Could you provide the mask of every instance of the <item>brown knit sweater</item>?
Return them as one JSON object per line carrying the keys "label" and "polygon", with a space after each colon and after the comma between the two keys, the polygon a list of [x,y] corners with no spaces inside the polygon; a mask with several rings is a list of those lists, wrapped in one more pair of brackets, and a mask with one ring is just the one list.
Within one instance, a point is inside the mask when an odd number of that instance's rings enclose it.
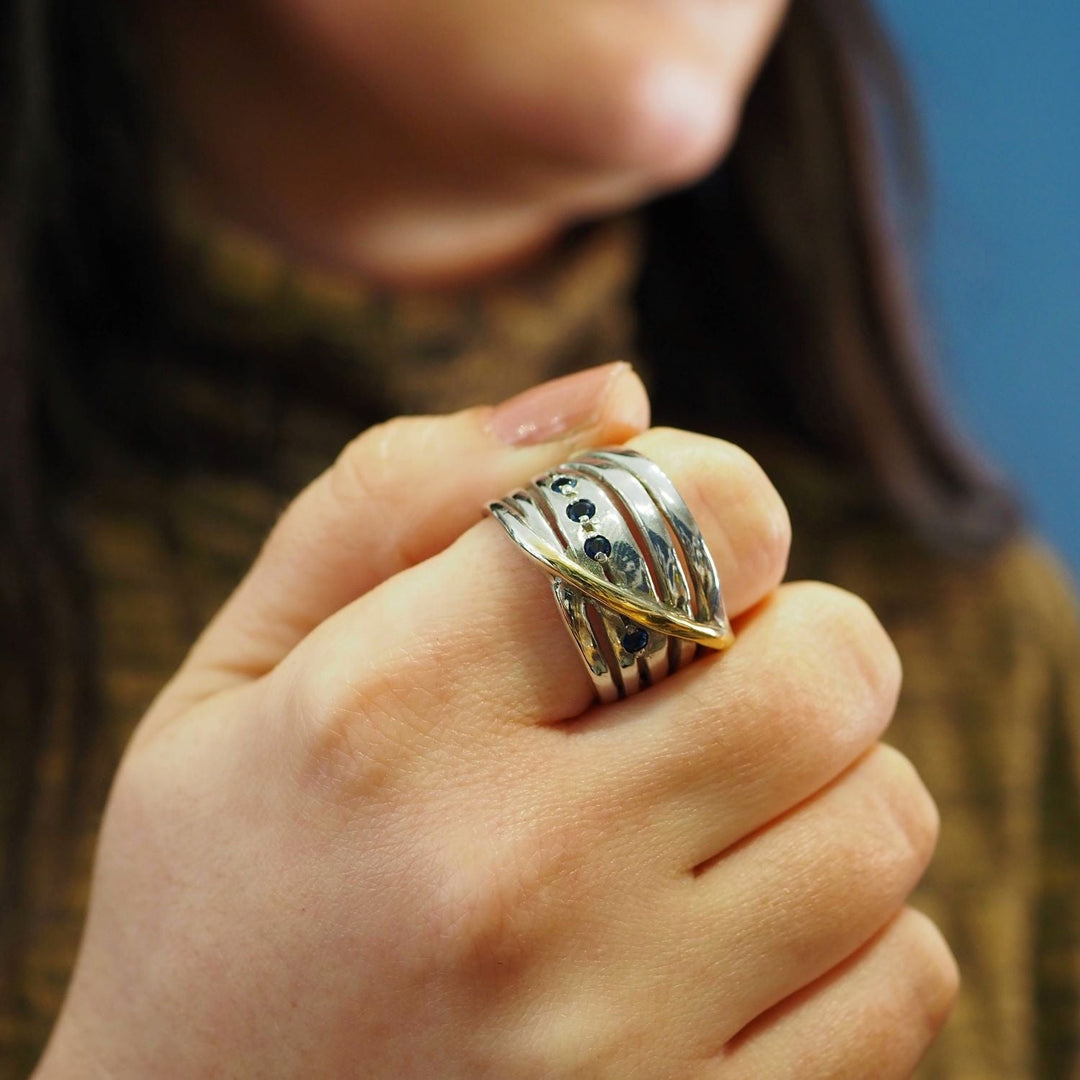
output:
{"label": "brown knit sweater", "polygon": [[[633,324],[627,296],[641,257],[637,222],[631,216],[580,233],[527,270],[450,297],[384,293],[293,271],[257,246],[227,235],[186,247],[194,281],[190,322],[267,349],[266,369],[239,389],[214,367],[154,367],[163,431],[206,442],[238,421],[261,434],[258,454],[225,465],[211,453],[166,470],[104,446],[94,480],[80,496],[77,518],[96,593],[106,724],[92,753],[77,764],[91,775],[90,798],[75,848],[61,843],[63,779],[72,765],[69,737],[50,724],[32,826],[25,969],[7,974],[0,1003],[0,1078],[25,1077],[37,1058],[63,997],[83,920],[96,821],[125,739],[202,626],[237,582],[284,503],[364,425],[392,413],[450,410],[472,402],[497,400],[544,378],[630,354]],[[1028,536],[979,561],[953,561],[928,551],[883,519],[872,492],[779,444],[761,459],[791,510],[795,540],[788,577],[830,580],[867,598],[894,637],[905,664],[905,687],[889,738],[915,762],[941,806],[943,824],[939,852],[915,901],[938,922],[958,955],[965,983],[956,1012],[919,1073],[927,1079],[1067,1078],[1080,1069],[1080,840],[1076,791],[1080,777],[1080,631],[1072,586],[1055,556]],[[305,381],[273,357],[316,339],[348,363],[311,370],[342,391],[316,400],[296,391]],[[11,808],[0,789],[0,825]]]}

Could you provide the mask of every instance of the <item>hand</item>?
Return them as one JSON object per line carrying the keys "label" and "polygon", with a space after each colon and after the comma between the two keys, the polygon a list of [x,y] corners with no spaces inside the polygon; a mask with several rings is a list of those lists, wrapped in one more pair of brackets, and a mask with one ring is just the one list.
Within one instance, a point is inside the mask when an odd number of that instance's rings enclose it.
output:
{"label": "hand", "polygon": [[957,986],[953,960],[931,923],[903,907],[935,844],[936,810],[909,763],[876,742],[892,715],[901,676],[895,649],[865,603],[822,583],[782,585],[790,534],[784,505],[756,463],[730,443],[659,429],[629,441],[663,466],[688,501],[714,553],[739,638],[729,653],[705,657],[644,693],[613,706],[592,708],[590,681],[557,612],[545,576],[476,508],[586,444],[626,437],[645,419],[639,383],[622,368],[593,384],[595,420],[575,437],[510,449],[492,431],[545,433],[517,414],[472,410],[446,418],[396,421],[363,435],[285,514],[250,573],[140,725],[120,767],[103,823],[88,921],[72,987],[39,1075],[131,1077],[594,1078],[907,1077],[946,1013]]}

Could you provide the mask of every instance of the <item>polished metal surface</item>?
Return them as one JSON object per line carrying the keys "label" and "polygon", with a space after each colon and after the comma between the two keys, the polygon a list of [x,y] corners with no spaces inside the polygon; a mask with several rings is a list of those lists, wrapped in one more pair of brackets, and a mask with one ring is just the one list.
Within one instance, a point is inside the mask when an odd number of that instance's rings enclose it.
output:
{"label": "polished metal surface", "polygon": [[725,612],[715,565],[693,516],[670,480],[653,461],[633,451],[616,448],[587,452],[536,478],[529,486],[488,505],[489,510],[516,543],[551,575],[555,598],[593,680],[599,700],[606,703],[627,696],[665,677],[693,658],[699,646],[724,650],[735,640]]}

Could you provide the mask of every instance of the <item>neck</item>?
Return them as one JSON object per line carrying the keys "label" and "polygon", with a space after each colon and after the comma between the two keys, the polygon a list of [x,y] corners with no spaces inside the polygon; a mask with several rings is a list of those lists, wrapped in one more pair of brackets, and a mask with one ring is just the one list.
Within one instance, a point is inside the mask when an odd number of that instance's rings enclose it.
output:
{"label": "neck", "polygon": [[365,202],[362,212],[355,210],[343,221],[318,212],[304,213],[304,207],[293,204],[288,213],[273,205],[239,205],[219,196],[222,189],[189,175],[179,179],[180,201],[193,207],[197,215],[230,223],[266,240],[304,264],[356,276],[379,288],[428,290],[451,289],[481,283],[526,269],[557,243],[569,226],[532,209],[456,206],[373,198]]}

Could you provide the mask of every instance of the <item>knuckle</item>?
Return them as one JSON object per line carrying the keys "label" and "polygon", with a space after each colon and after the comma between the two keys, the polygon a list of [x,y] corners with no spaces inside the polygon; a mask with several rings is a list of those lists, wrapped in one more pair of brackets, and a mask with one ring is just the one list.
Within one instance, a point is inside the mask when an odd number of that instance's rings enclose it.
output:
{"label": "knuckle", "polygon": [[879,817],[887,826],[875,835],[882,849],[881,860],[895,865],[905,887],[912,888],[929,861],[936,845],[940,824],[940,819],[936,804],[912,763],[900,752],[884,744],[877,744],[867,760],[868,772],[866,778],[872,798],[879,809]]}
{"label": "knuckle", "polygon": [[909,978],[910,1010],[921,1024],[927,1043],[946,1022],[959,993],[961,978],[955,957],[938,927],[924,914],[909,908],[904,911],[904,928],[907,939],[905,953],[911,960],[906,966]]}
{"label": "knuckle", "polygon": [[[792,542],[792,526],[786,504],[761,465],[746,451],[735,444],[717,438],[670,428],[655,428],[629,443],[662,464],[701,526],[710,543],[728,544],[728,565],[737,568],[737,577],[758,587],[779,585],[786,570]],[[747,598],[756,602],[760,595]]]}
{"label": "knuckle", "polygon": [[755,724],[752,751],[762,759],[789,770],[808,766],[815,772],[825,765],[834,774],[855,759],[873,740],[877,731],[865,723],[865,711],[843,686],[839,693],[832,689],[833,675],[828,658],[814,652],[793,656],[789,640],[771,641],[769,654],[761,670],[769,701],[778,712],[781,722]]}
{"label": "knuckle", "polygon": [[415,701],[404,690],[410,684],[407,672],[396,666],[389,675],[384,670],[350,664],[347,671],[330,657],[313,667],[297,665],[291,673],[284,667],[274,674],[278,681],[290,676],[283,692],[291,739],[295,746],[295,776],[299,787],[323,803],[369,808],[393,799],[405,776],[406,766],[421,740],[409,737],[417,726]]}
{"label": "knuckle", "polygon": [[747,517],[754,521],[755,548],[745,556],[751,572],[761,580],[767,580],[776,585],[784,578],[792,544],[792,526],[786,504],[760,464],[744,451],[728,443],[732,452],[737,452],[748,508]]}
{"label": "knuckle", "polygon": [[815,906],[837,920],[858,919],[870,930],[877,928],[899,911],[926,868],[936,840],[937,824],[936,809],[907,759],[892,749],[878,745],[839,781],[837,792],[841,799],[814,831],[828,848],[828,872],[819,879]]}
{"label": "knuckle", "polygon": [[370,427],[347,443],[331,466],[328,479],[331,496],[343,505],[354,506],[361,501],[370,502],[377,506],[393,505],[401,496],[393,480],[396,471],[392,468],[396,449],[408,444],[416,426],[415,418],[396,417]]}
{"label": "knuckle", "polygon": [[821,582],[803,582],[798,584],[811,608],[810,614],[817,635],[825,637],[827,650],[835,659],[847,659],[869,692],[871,704],[891,715],[898,698],[903,677],[901,660],[895,645],[868,603],[857,595],[839,587]]}
{"label": "knuckle", "polygon": [[745,678],[767,695],[767,711],[778,714],[782,722],[756,725],[754,751],[767,751],[770,759],[796,768],[829,766],[833,776],[869,749],[888,724],[895,702],[876,688],[880,677],[874,673],[870,687],[861,674],[864,663],[854,651],[865,649],[859,625],[876,621],[862,600],[833,586],[811,581],[783,584],[768,601],[777,630],[763,637],[753,670],[748,668]]}

